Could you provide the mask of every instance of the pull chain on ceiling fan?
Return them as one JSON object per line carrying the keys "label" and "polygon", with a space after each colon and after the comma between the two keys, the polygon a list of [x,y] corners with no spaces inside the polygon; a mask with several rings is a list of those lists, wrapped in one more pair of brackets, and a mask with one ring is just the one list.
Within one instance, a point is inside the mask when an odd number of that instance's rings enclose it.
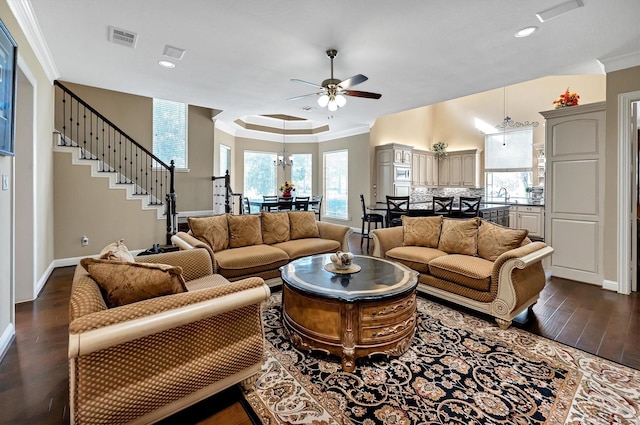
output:
{"label": "pull chain on ceiling fan", "polygon": [[323,81],[320,85],[302,80],[298,79],[291,79],[291,81],[311,86],[321,90],[318,92],[290,98],[287,100],[296,100],[310,96],[319,96],[317,101],[320,107],[327,107],[329,111],[335,111],[346,104],[346,100],[345,96],[361,97],[375,99],[379,99],[382,94],[352,90],[349,88],[368,80],[366,76],[358,74],[342,81],[338,79],[334,78],[334,66],[333,61],[339,52],[335,49],[330,49],[325,51],[331,62],[331,74],[330,78]]}

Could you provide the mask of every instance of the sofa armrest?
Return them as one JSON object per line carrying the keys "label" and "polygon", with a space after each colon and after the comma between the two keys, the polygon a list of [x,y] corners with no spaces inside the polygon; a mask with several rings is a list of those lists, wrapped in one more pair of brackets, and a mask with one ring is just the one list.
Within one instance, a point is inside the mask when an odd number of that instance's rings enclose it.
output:
{"label": "sofa armrest", "polygon": [[402,246],[404,236],[403,231],[403,227],[399,226],[396,227],[384,228],[372,230],[370,234],[374,240],[373,257],[384,258],[387,251],[396,247]]}
{"label": "sofa armrest", "polygon": [[492,273],[493,277],[498,277],[498,274],[503,272],[501,271],[508,261],[510,270],[517,269],[523,269],[530,266],[535,263],[542,261],[542,259],[552,254],[554,250],[543,242],[532,242],[532,243],[521,246],[505,252],[502,254],[495,260]]}
{"label": "sofa armrest", "polygon": [[342,246],[341,250],[346,252],[349,251],[349,242],[348,244],[349,236],[352,231],[350,227],[326,222],[316,221],[317,226],[319,231],[320,238],[334,240],[340,242]]}
{"label": "sofa armrest", "polygon": [[213,269],[213,274],[217,273],[217,270],[214,252],[212,247],[196,238],[192,235],[188,233],[180,231],[171,237],[171,240],[174,245],[178,246],[180,250],[189,250],[197,248],[203,248],[209,253]]}
{"label": "sofa armrest", "polygon": [[69,325],[69,358],[73,358],[144,337],[203,319],[219,315],[242,307],[260,303],[270,297],[270,290],[262,278],[253,277],[210,288],[155,298],[86,315],[72,321]]}
{"label": "sofa armrest", "polygon": [[140,256],[135,257],[136,262],[149,263],[155,263],[166,264],[174,266],[180,266],[183,271],[182,276],[188,281],[214,274],[211,258],[207,251],[203,249],[192,249],[156,254]]}

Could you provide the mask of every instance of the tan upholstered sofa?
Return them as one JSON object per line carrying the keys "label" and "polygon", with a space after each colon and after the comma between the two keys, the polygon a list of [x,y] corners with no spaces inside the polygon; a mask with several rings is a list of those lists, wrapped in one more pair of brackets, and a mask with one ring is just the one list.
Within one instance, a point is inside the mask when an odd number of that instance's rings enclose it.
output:
{"label": "tan upholstered sofa", "polygon": [[511,326],[513,318],[535,303],[546,282],[546,278],[541,260],[552,254],[553,249],[542,242],[532,242],[527,236],[527,231],[506,228],[478,218],[463,220],[438,217],[403,217],[403,226],[371,231],[374,242],[374,256],[390,259],[404,264],[420,273],[418,290],[446,300],[493,316],[502,329]]}
{"label": "tan upholstered sofa", "polygon": [[265,212],[253,215],[236,215],[226,214],[207,217],[188,217],[189,232],[179,232],[172,237],[172,242],[182,249],[204,248],[210,253],[214,267],[214,271],[232,281],[249,276],[258,276],[267,279],[281,276],[278,268],[300,257],[349,250],[348,240],[351,229],[347,226],[317,221],[314,211],[293,211],[289,212]]}
{"label": "tan upholstered sofa", "polygon": [[[261,312],[261,302],[269,297],[270,291],[261,278],[251,278],[231,283],[221,276],[214,274],[209,255],[204,249],[135,257],[137,261],[152,264],[120,263],[86,259],[75,270],[70,302],[69,347],[70,415],[72,424],[94,424],[151,423],[237,383],[252,384],[254,376],[261,368],[264,348]],[[146,297],[154,288],[148,289],[146,284],[161,282],[170,286],[177,282],[179,287],[168,289],[172,294],[136,301],[130,298],[135,292],[128,285],[128,279],[137,279],[136,285],[145,285],[137,296]],[[109,306],[115,303],[126,302],[118,306]]]}

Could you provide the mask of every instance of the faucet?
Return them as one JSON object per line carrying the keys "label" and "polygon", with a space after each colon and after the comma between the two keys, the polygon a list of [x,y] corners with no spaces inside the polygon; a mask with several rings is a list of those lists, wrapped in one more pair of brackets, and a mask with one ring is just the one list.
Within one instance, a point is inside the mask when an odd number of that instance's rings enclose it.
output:
{"label": "faucet", "polygon": [[501,197],[500,196],[503,190],[504,192],[505,203],[506,202],[508,202],[509,196],[506,188],[505,187],[501,187],[498,192],[497,195],[497,197]]}

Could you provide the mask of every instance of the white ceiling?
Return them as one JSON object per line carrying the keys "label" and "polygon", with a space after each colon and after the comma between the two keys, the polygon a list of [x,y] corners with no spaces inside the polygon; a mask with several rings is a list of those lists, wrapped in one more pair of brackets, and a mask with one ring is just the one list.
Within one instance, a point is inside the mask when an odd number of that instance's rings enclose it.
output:
{"label": "white ceiling", "polygon": [[[216,118],[229,129],[241,131],[234,121],[248,115],[287,114],[329,124],[332,132],[318,136],[320,140],[368,130],[377,117],[549,75],[603,73],[600,61],[612,58],[640,59],[640,0],[582,0],[584,6],[541,24],[534,14],[566,1],[562,0],[515,1],[511,0],[321,0],[108,0],[8,0],[31,7],[51,56],[57,79],[140,95],[180,101],[223,111]],[[340,50],[335,62],[335,78],[345,79],[361,72],[370,79],[353,89],[381,93],[381,100],[349,97],[346,106],[333,113],[319,107],[313,97],[288,102],[287,98],[314,92],[314,88],[289,81],[292,77],[319,84],[330,75],[330,63],[324,52],[330,47]],[[108,42],[109,25],[138,34],[135,50]],[[173,70],[158,66],[166,44],[187,50]],[[515,38],[514,32],[532,24],[540,29],[529,38]],[[305,105],[316,109],[303,112]]]}

